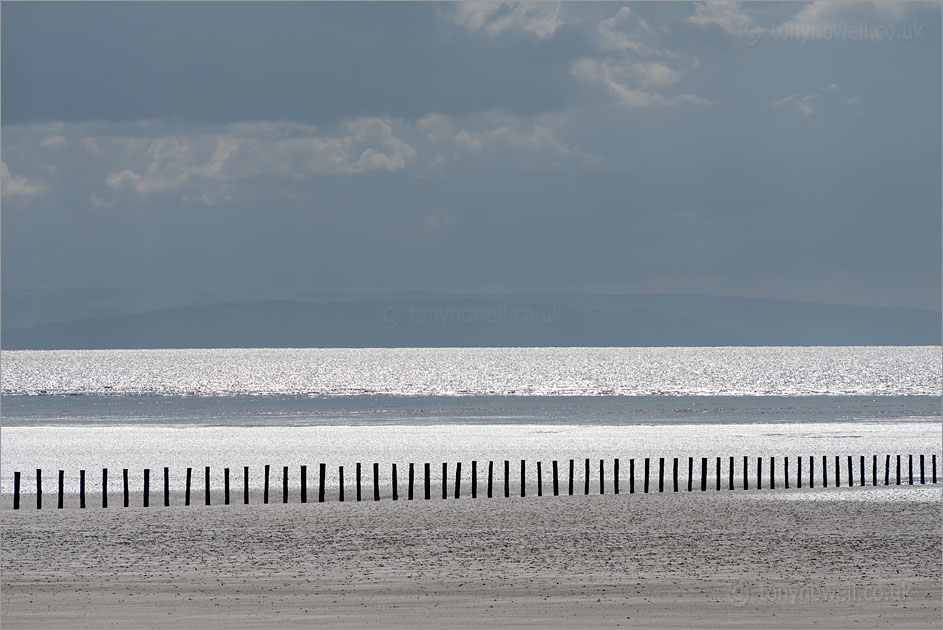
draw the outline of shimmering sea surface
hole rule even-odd
[[[298,466],[327,463],[327,486],[337,487],[337,467],[380,462],[385,476],[397,462],[402,480],[408,463],[431,463],[437,479],[443,462],[462,462],[467,477],[471,462],[536,461],[592,459],[595,479],[599,460],[641,461],[646,457],[681,458],[681,479],[687,479],[686,458],[709,457],[712,479],[719,456],[725,480],[732,455],[739,479],[742,456],[791,458],[794,477],[796,457],[840,456],[843,478],[850,454],[856,481],[863,455],[870,480],[873,455],[878,457],[882,476],[887,456],[921,454],[941,460],[941,351],[940,347],[778,348],[539,348],[429,349],[26,351],[3,351],[0,451],[0,491],[11,492],[13,470],[23,471],[25,487],[32,487],[35,468],[46,470],[47,492],[54,490],[53,470],[66,470],[66,490],[77,491],[78,469],[87,469],[89,487],[100,487],[101,468],[129,469],[131,488],[140,488],[143,468],[171,467],[171,488],[182,488],[185,468],[211,466],[215,486],[221,484],[222,469],[250,466],[252,488],[261,488],[263,465],[290,466],[292,487],[298,487]],[[111,491],[120,492],[120,474],[111,474]],[[576,480],[581,483],[584,468],[576,465]],[[775,474],[782,484],[782,463]]]

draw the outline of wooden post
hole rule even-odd
[[[283,504],[287,504],[289,495],[288,488],[289,484],[288,481],[288,466],[283,466],[283,493],[282,491],[283,499]]]
[[[569,463],[569,485],[568,489],[569,491],[569,495],[573,495],[574,491],[574,460],[570,458]]]
[[[168,508],[170,504],[169,481],[169,467],[164,467],[163,472],[164,470],[164,506]]]
[[[85,508],[86,506],[85,479],[85,470],[80,470],[80,508]]]
[[[865,458],[862,454],[860,457],[859,471],[860,475],[860,486],[862,487],[866,485],[865,470]]]
[[[890,477],[890,455],[887,455],[885,465],[885,473],[884,486],[888,486],[890,485],[889,481]]]
[[[901,485],[901,456],[899,453],[896,457],[896,485]]]
[[[716,465],[716,486],[715,490],[720,492],[721,486],[721,458],[718,456],[715,463]]]
[[[760,490],[762,489],[762,457],[757,457],[757,489]]]
[[[809,487],[810,489],[814,488],[814,457],[809,455]]]
[[[687,489],[689,492],[693,491],[693,457],[688,457],[688,480]]]
[[[324,464],[318,463],[318,503],[324,503],[324,478],[328,464]],[[248,472],[248,467],[245,471]],[[248,479],[248,474],[245,478]]]
[[[701,492],[706,491],[707,477],[707,458],[702,456],[701,469]]]
[[[509,461],[505,459],[504,464],[504,494],[505,498],[509,498],[510,494],[509,477]]]
[[[408,485],[407,500],[412,501],[414,498],[414,479],[415,475],[414,470],[414,463],[410,461],[408,469]]]
[[[525,460],[522,459],[520,463],[520,476],[521,480],[520,487],[520,493],[521,497],[525,497],[526,492],[525,487],[526,489],[525,470]]]
[[[925,457],[922,453],[920,456],[920,484],[925,486]]]
[[[64,471],[59,469],[58,474],[58,488],[57,505],[57,509],[63,509],[64,491]]]
[[[797,473],[796,482],[797,488],[802,488],[802,457],[800,456],[796,458],[797,466]]]
[[[306,465],[300,465],[300,503],[307,503],[307,476]],[[228,468],[227,473],[228,475]]]
[[[129,505],[129,492],[128,473],[128,469],[124,468],[123,471],[123,506],[127,508]]]
[[[144,469],[143,474],[143,507],[149,507],[149,481],[150,469]]]
[[[784,460],[784,485],[785,489],[790,489],[789,480],[789,457],[785,455]]]
[[[108,472],[107,468],[103,468],[102,473],[102,507],[107,509],[108,505],[108,484],[107,482]]]
[[[840,487],[840,456],[836,455],[835,458],[835,488]]]
[[[630,490],[630,494],[633,494],[635,490],[635,486],[634,463],[634,458],[630,458],[630,463],[629,461],[630,469],[630,478],[629,482]]]
[[[362,479],[361,468],[361,463],[357,462],[355,465],[355,475],[356,497],[356,501],[359,502],[361,501],[361,483]]]
[[[489,460],[488,465],[487,488],[487,498],[492,498],[493,478],[493,460]]]
[[[872,455],[872,486],[877,486],[877,455]]]
[[[619,458],[614,458],[614,469],[613,473],[614,489],[614,494],[618,495],[620,492],[619,484],[620,480],[620,462]]]
[[[853,463],[852,456],[848,455],[847,458],[847,467],[848,487],[853,487]]]
[[[230,505],[230,470],[227,466],[224,469],[224,505]]]
[[[770,489],[775,489],[775,457],[771,456],[770,459]]]
[[[21,473],[18,471],[14,471],[14,488],[13,505],[13,509],[18,510],[20,509],[20,479]]]
[[[42,473],[41,469],[37,469],[36,471],[37,509],[42,509]]]
[[[442,495],[442,499],[447,499],[447,463],[443,462],[442,467],[442,476],[441,485]]]
[[[590,461],[587,457],[585,460],[584,479],[584,495],[589,495],[590,475]]]
[[[345,501],[344,492],[344,470],[343,466],[339,466],[338,472],[339,480],[339,491],[338,495],[340,503]]]
[[[244,465],[244,504],[249,505],[249,467]],[[322,499],[323,501],[323,494]]]
[[[605,486],[604,481],[605,477],[604,472],[604,460],[601,459],[599,465],[599,479],[600,495],[605,495]]]
[[[936,454],[931,454],[932,468],[932,483],[935,484],[937,483],[937,465],[936,467],[937,458]]]
[[[730,491],[734,490],[734,473],[735,475],[734,466],[734,457],[729,455],[728,467],[729,465],[728,476],[728,488]]]
[[[658,490],[660,494],[664,491],[664,457],[659,457],[659,475]]]
[[[748,457],[744,455],[743,460],[743,490],[749,490],[748,475]]]
[[[473,460],[471,464],[471,495],[472,499],[477,499],[477,460]]]
[[[823,488],[828,488],[827,463],[827,456],[822,455],[822,469]]]
[[[461,462],[457,462],[456,465],[455,481],[454,486],[454,498],[459,500],[460,496],[461,467]]]
[[[393,462],[391,469],[391,483],[392,501],[398,501],[398,485],[397,464]]]
[[[537,465],[537,493],[538,497],[542,496],[542,462],[538,460]]]
[[[908,485],[913,485],[913,456],[911,453],[908,457]]]
[[[379,463],[375,462],[373,465],[373,471],[374,493],[374,501],[380,501],[380,489],[379,470]]]
[[[553,492],[553,496],[559,496],[558,464],[557,460],[552,460],[552,476]]]
[[[650,458],[646,457],[644,461],[644,480],[643,487],[644,493],[649,493],[649,466]]]
[[[205,505],[211,505],[210,480],[210,467],[206,465],[205,470]]]
[[[673,483],[673,492],[679,492],[678,465],[678,458],[674,456],[673,461],[672,471]]]
[[[430,500],[431,496],[430,468],[430,463],[424,463],[424,500]]]
[[[188,467],[186,473],[185,496],[185,505],[188,506],[190,505],[190,492],[191,484],[192,468]]]
[[[269,491],[270,469],[270,465],[266,464],[264,467],[264,480],[263,503],[268,505],[269,499]]]

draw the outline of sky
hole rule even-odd
[[[547,290],[724,294],[867,305],[941,308],[941,14],[937,3],[540,3],[134,3],[3,3],[0,18],[2,157],[2,281],[4,289],[113,288],[261,291],[365,292],[387,290],[469,293]]]

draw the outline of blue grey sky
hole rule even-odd
[[[711,293],[854,304],[941,307],[941,14],[937,3],[715,3],[354,3],[2,4],[2,281],[5,289],[100,287],[313,291],[413,290],[465,292],[546,290]]]

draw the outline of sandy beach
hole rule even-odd
[[[545,497],[349,503],[253,505],[2,511],[2,628],[56,628],[485,627],[939,627],[941,615],[940,488],[894,488],[894,496],[919,500],[878,500],[880,489],[845,489],[759,493]]]

